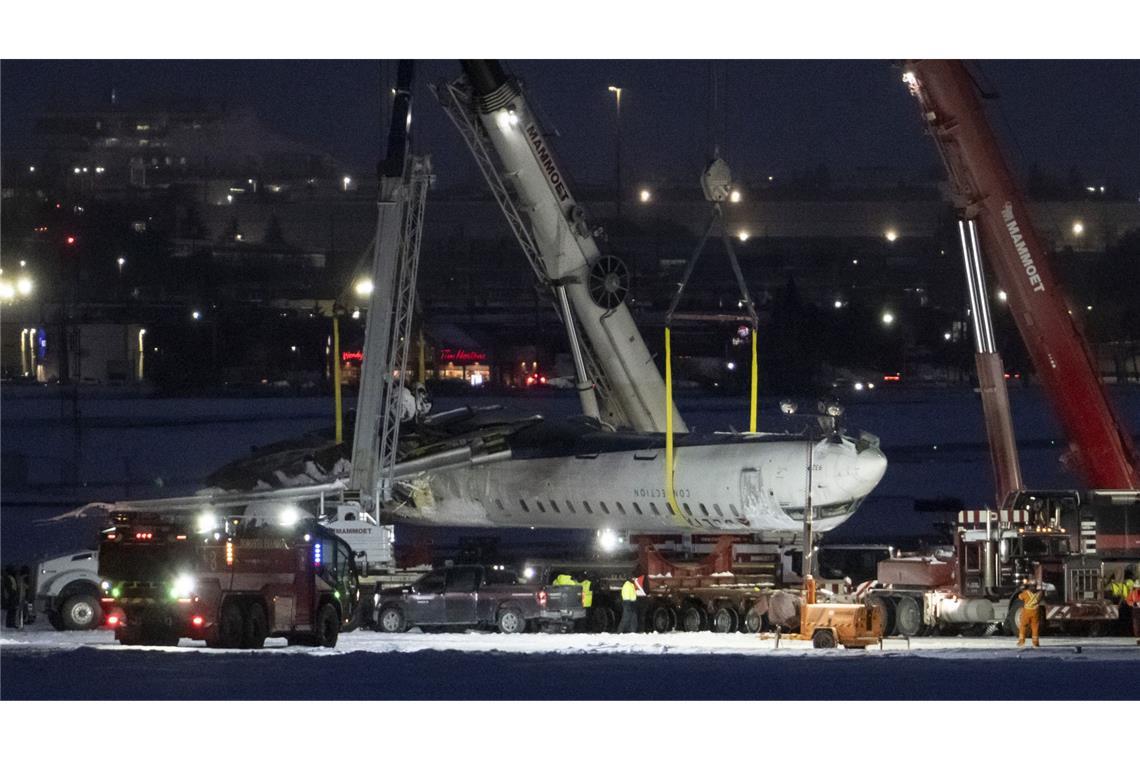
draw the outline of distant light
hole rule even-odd
[[[843,301],[836,299],[833,304],[835,309],[841,309],[843,306]]]
[[[732,361],[728,361],[726,364],[726,368],[730,371],[734,371],[736,368],[736,364]]]
[[[870,381],[867,385],[867,388],[873,390],[875,387],[874,383],[870,383]]]
[[[95,173],[100,174],[104,173],[105,169],[105,168],[101,166],[97,166],[96,168],[95,166]]]
[[[360,310],[355,308],[351,315],[352,320],[353,319],[359,319],[360,317]]]
[[[858,265],[859,261],[857,258],[856,259],[852,259],[852,265]]]
[[[944,332],[943,335],[944,341],[950,342],[949,341],[951,340],[952,336],[950,332]]]
[[[357,282],[354,287],[354,292],[359,296],[366,297],[371,295],[374,289],[373,282],[369,279],[365,278]]]
[[[997,293],[997,297],[999,301],[1003,302],[1007,302],[1008,298],[1008,294],[1003,290],[998,289]]]
[[[884,325],[889,325],[893,324],[895,320],[895,316],[890,311],[886,311],[881,315],[881,320]]]
[[[865,387],[861,381],[856,381],[853,386],[854,390],[859,391],[863,391]]]
[[[226,202],[230,204],[234,203],[233,202],[233,195],[231,194],[227,194],[226,197]]]
[[[126,258],[121,256],[116,259],[117,263],[120,268],[124,266],[126,262]]]
[[[243,234],[241,233],[236,233],[234,237],[235,241],[239,242],[243,240]]]
[[[291,352],[297,352],[297,346],[295,345],[291,345],[290,348]]]
[[[770,182],[774,181],[774,176],[770,175],[768,177],[768,181]]]
[[[197,310],[193,310],[191,316],[193,320],[200,320],[201,316],[201,312]]]
[[[888,228],[884,234],[885,237],[888,242],[895,242],[898,238],[898,232],[892,228]]]
[[[651,201],[652,197],[651,190],[644,188],[639,191],[639,200],[643,203],[647,203]]]
[[[9,300],[15,297],[15,290],[9,282],[0,280],[0,299]]]
[[[750,237],[750,233],[746,230],[742,230],[737,235],[738,239],[742,242],[746,242]]]
[[[1106,190],[1105,186],[1100,186],[1099,189],[1100,193],[1103,194],[1104,194]]]
[[[529,580],[535,578],[535,570],[532,566],[528,566],[524,568],[523,574],[525,578]]]
[[[344,191],[348,191],[352,182],[352,178],[346,175],[342,179],[342,183]]]
[[[1087,186],[1086,189],[1089,193],[1095,193],[1096,191],[1096,187],[1091,186]]]
[[[730,193],[729,199],[731,203],[738,203],[742,200],[742,195],[740,191],[734,188]]]
[[[1086,308],[1087,311],[1091,311],[1093,310],[1093,306],[1091,305],[1087,305]]]
[[[33,289],[33,285],[32,280],[28,277],[24,276],[19,278],[16,283],[16,290],[20,295],[25,296],[29,295]]]
[[[622,88],[616,86],[610,85],[607,90],[616,94],[620,94],[622,92]]]
[[[26,267],[26,260],[21,259],[19,262],[19,266],[22,268]]]
[[[29,166],[29,171],[30,173],[34,173],[36,171],[36,167],[34,165],[30,165],[32,166]]]
[[[1075,221],[1072,226],[1072,233],[1076,236],[1081,236],[1085,230],[1083,223],[1080,221]]]
[[[283,509],[279,514],[278,521],[280,525],[288,527],[296,524],[300,517],[298,511],[295,507],[289,506]]]
[[[79,167],[76,167],[73,169],[73,173],[77,175],[81,173],[81,169]]]

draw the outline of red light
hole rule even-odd
[[[540,590],[537,594],[537,599],[540,606],[545,607],[547,603],[548,597],[548,593],[544,590]]]
[[[74,245],[77,239],[73,236],[68,236],[66,239],[67,244],[70,245]]]
[[[544,376],[540,376],[539,380],[540,384],[546,384],[548,379]]]
[[[151,540],[154,534],[151,532],[135,532],[134,536],[136,540]]]
[[[116,615],[109,615],[106,620],[108,626],[113,627],[120,623],[120,617]]]
[[[526,379],[526,385],[531,386],[529,385],[533,385],[536,381],[534,377],[529,375]]]
[[[192,625],[196,627],[201,627],[204,623],[204,618],[199,615],[194,615],[191,620]]]
[[[897,382],[901,380],[901,376],[898,374],[891,375],[883,375],[883,382]]]

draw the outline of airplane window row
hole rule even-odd
[[[725,523],[720,519],[713,519],[709,510],[704,503],[698,503],[698,508],[704,517],[699,518],[694,516],[691,506],[686,502],[681,505],[685,515],[679,515],[688,523],[695,526],[702,524],[712,527],[721,527]],[[563,514],[555,499],[549,499],[549,506],[555,514]],[[648,502],[648,508],[654,516],[662,516],[655,502]],[[716,515],[722,519],[725,515],[719,504],[713,503],[712,508]],[[546,507],[541,499],[533,502],[540,513],[546,514]],[[530,513],[530,507],[526,499],[520,499],[519,504],[524,513]],[[632,508],[637,515],[645,516],[639,503],[631,502]],[[598,502],[598,506],[604,515],[612,514],[605,502]],[[728,508],[734,517],[740,519],[740,514],[735,504],[729,504]],[[614,506],[622,516],[629,514],[620,502],[615,502]],[[572,514],[577,514],[573,501],[565,500],[566,508]],[[508,511],[501,499],[496,499],[495,504],[500,511],[505,513]],[[583,501],[582,505],[587,514],[594,514],[589,501]],[[673,513],[671,506],[668,512]]]

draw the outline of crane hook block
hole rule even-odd
[[[732,187],[732,178],[731,171],[727,163],[722,158],[715,158],[706,168],[701,178],[701,186],[706,199],[711,202],[718,203],[728,200]]]

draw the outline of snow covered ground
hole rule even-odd
[[[814,651],[808,642],[762,638],[746,634],[682,633],[656,634],[501,634],[480,632],[387,635],[363,630],[343,635],[335,649],[293,648],[274,638],[260,651],[211,650],[185,639],[178,647],[121,647],[109,631],[62,633],[38,627],[22,632],[4,631],[0,639],[0,694],[5,698],[162,698],[205,699],[260,698],[685,698],[694,699],[835,698],[839,699],[1070,698],[1140,698],[1140,649],[1131,638],[1044,637],[1041,650],[1018,650],[1012,637],[887,640],[882,649]]]

